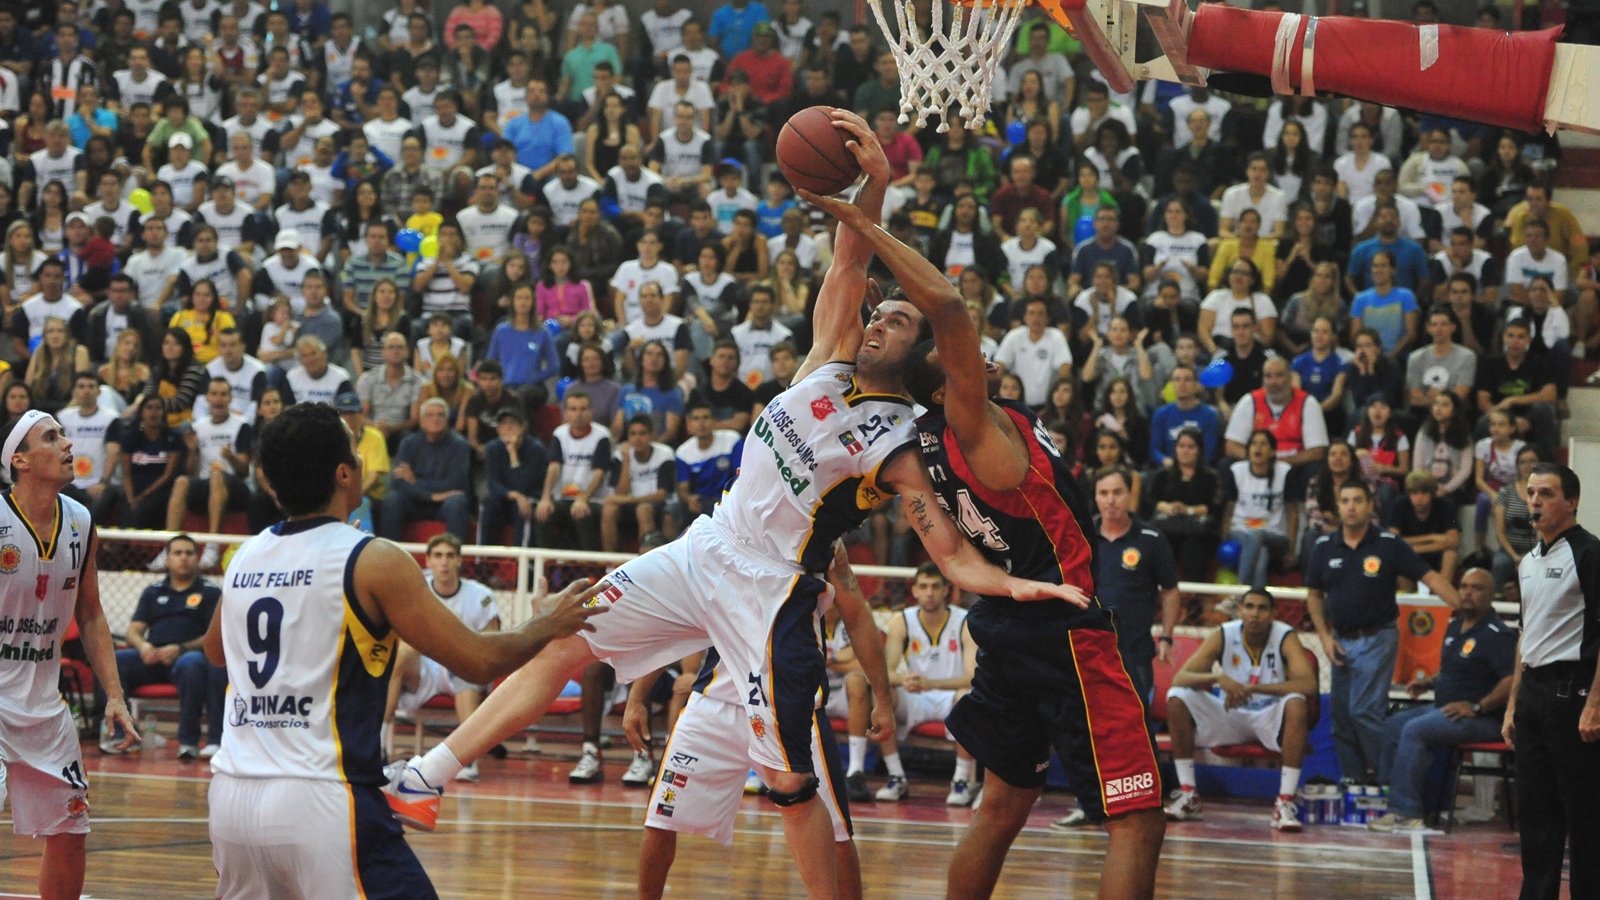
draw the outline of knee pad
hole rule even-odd
[[[790,793],[781,792],[769,789],[767,797],[776,807],[787,808],[809,801],[817,795],[820,782],[816,775],[812,774],[808,776],[806,780],[798,790]]]

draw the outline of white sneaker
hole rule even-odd
[[[199,757],[202,759],[210,759],[216,756],[220,749],[220,744],[216,743],[209,743],[199,751]]]
[[[1292,796],[1280,795],[1276,800],[1271,822],[1271,827],[1275,830],[1287,832],[1300,832],[1302,828],[1298,808]]]
[[[1051,825],[1053,829],[1075,831],[1090,824],[1086,813],[1080,806],[1068,814],[1053,821]]]
[[[1180,792],[1178,797],[1169,804],[1165,810],[1168,819],[1174,821],[1195,821],[1203,819],[1203,807],[1197,791],[1191,788],[1185,788]]]
[[[189,761],[196,759],[199,755],[199,751],[197,745],[187,744],[181,744],[178,749],[177,756],[178,760]]]
[[[903,775],[890,775],[885,786],[877,791],[875,796],[878,801],[891,802],[896,802],[909,796],[909,786],[907,778]]]
[[[407,761],[395,762],[385,767],[384,773],[389,782],[381,789],[387,796],[391,809],[404,824],[421,831],[433,831],[436,827],[443,789],[429,784],[423,777],[418,766],[422,759],[419,755]]]
[[[961,780],[959,781],[952,781],[950,789],[945,802],[948,807],[969,807],[973,802],[975,795],[972,785],[967,781]]]
[[[204,545],[198,565],[199,569],[204,570],[211,570],[219,565],[221,558],[221,551],[219,545],[215,543],[208,543]]]
[[[649,754],[636,752],[629,767],[622,777],[622,783],[629,787],[648,787],[655,773],[655,765]]]
[[[166,568],[166,551],[164,547],[151,562],[147,566],[147,570],[153,572],[164,572]]]
[[[1425,830],[1425,824],[1421,818],[1404,818],[1393,812],[1388,812],[1381,817],[1366,824],[1368,829],[1377,833],[1394,834],[1403,834],[1420,833]]]
[[[764,783],[757,772],[752,769],[749,773],[744,788],[744,793],[749,794],[760,794],[766,787]]]
[[[601,764],[597,751],[584,751],[575,767],[569,774],[569,782],[576,784],[585,784],[597,782],[602,778],[602,771]]]
[[[475,761],[457,773],[454,780],[462,782],[468,782],[475,783],[479,781],[480,775],[478,763],[479,762]]]

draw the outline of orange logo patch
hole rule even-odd
[[[1424,637],[1432,633],[1436,626],[1436,621],[1433,614],[1424,610],[1416,610],[1408,617],[1407,624],[1411,634],[1418,637]]]
[[[85,798],[79,795],[75,795],[67,800],[65,809],[68,816],[74,819],[80,819],[87,815],[89,810],[89,806]]]
[[[0,548],[0,573],[9,574],[16,572],[20,566],[21,554],[20,548],[13,544],[7,544]]]
[[[186,607],[192,609],[198,608],[201,604],[202,600],[201,594],[197,593],[193,593],[186,598],[185,603]]]
[[[1137,567],[1141,559],[1141,555],[1138,549],[1130,547],[1123,552],[1121,556],[1121,562],[1124,568],[1131,570]]]
[[[1470,655],[1475,648],[1476,644],[1475,638],[1468,638],[1463,644],[1460,653],[1460,657],[1466,657]]]
[[[1363,562],[1363,571],[1370,576],[1375,576],[1379,571],[1381,567],[1381,560],[1376,556],[1368,556]]]
[[[750,715],[749,722],[752,732],[757,739],[764,739],[766,736],[766,727],[763,719],[757,715]]]

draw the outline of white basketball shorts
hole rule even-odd
[[[0,807],[4,806],[9,795],[14,833],[30,837],[44,837],[57,834],[84,834],[90,832],[87,790],[76,724],[68,708],[63,703],[58,714],[13,730],[0,721]]]
[[[1226,709],[1224,699],[1210,692],[1173,686],[1167,693],[1168,700],[1181,699],[1189,711],[1196,727],[1195,746],[1201,748],[1232,745],[1256,741],[1271,752],[1281,751],[1279,740],[1286,700],[1303,695],[1296,693],[1276,697],[1258,708]]]
[[[403,691],[397,700],[397,710],[410,715],[434,697],[441,695],[452,697],[469,690],[486,692],[486,686],[471,683],[452,674],[441,664],[427,657],[421,657],[419,667],[419,681],[415,691]]]
[[[949,715],[960,692],[952,690],[927,690],[915,693],[896,687],[896,700],[897,740],[904,740],[913,728],[929,722],[943,722]]]
[[[744,709],[694,692],[679,717],[664,752],[659,775],[647,809],[646,826],[675,832],[700,834],[730,846],[747,776],[752,766],[748,743],[743,736],[746,730]],[[843,784],[836,740],[824,716],[812,730],[812,754],[827,764],[817,766],[818,796],[829,811],[837,843],[852,839],[847,803],[840,790]]]

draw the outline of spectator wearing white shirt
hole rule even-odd
[[[676,6],[675,0],[655,0],[653,7],[640,15],[639,20],[648,40],[653,58],[652,70],[665,70],[673,52],[683,45],[682,29],[692,18],[691,11]]]
[[[1341,156],[1354,149],[1353,136],[1356,124],[1360,123],[1367,127],[1373,140],[1372,146],[1394,166],[1401,161],[1399,156],[1403,148],[1404,121],[1398,110],[1367,101],[1349,104],[1336,125],[1334,156]]]
[[[216,174],[219,179],[227,179],[234,186],[236,197],[239,202],[260,212],[266,211],[270,206],[276,186],[276,173],[271,165],[255,156],[255,143],[249,134],[241,132],[232,135],[229,140],[231,160],[218,167]]]
[[[785,211],[781,217],[782,232],[768,240],[769,264],[775,264],[779,255],[786,251],[794,252],[800,268],[807,272],[814,271],[818,261],[818,247],[816,239],[805,230],[805,213],[795,206]]]
[[[491,174],[477,176],[473,204],[461,210],[456,216],[468,254],[477,261],[480,271],[479,278],[490,297],[499,296],[501,263],[511,248],[512,229],[518,217],[516,211],[500,204],[499,178]]]
[[[738,377],[752,390],[775,377],[771,357],[772,348],[778,343],[792,339],[793,335],[789,328],[774,319],[776,300],[772,288],[764,284],[757,284],[751,288],[749,296],[749,311],[746,320],[731,329],[730,335],[740,349]]]
[[[1373,214],[1380,204],[1392,200],[1400,216],[1402,237],[1426,246],[1427,238],[1423,225],[1421,210],[1417,202],[1398,193],[1398,179],[1394,170],[1381,170],[1374,175],[1372,193],[1358,201],[1352,201],[1351,214],[1354,242],[1359,243],[1378,234]]]
[[[1449,202],[1436,205],[1435,209],[1440,213],[1442,234],[1448,235],[1457,227],[1467,227],[1474,232],[1474,246],[1480,247],[1486,243],[1493,227],[1493,219],[1487,206],[1477,202],[1476,184],[1469,174],[1455,177],[1451,184]]]
[[[1007,261],[1008,291],[1015,297],[1021,292],[1027,271],[1034,266],[1044,266],[1050,271],[1058,271],[1060,267],[1056,243],[1040,235],[1044,224],[1042,216],[1037,209],[1027,208],[1019,213],[1016,226],[1017,235],[1001,243],[1000,248]]]
[[[621,263],[610,281],[613,313],[616,320],[627,326],[642,315],[639,303],[639,290],[645,283],[654,282],[659,284],[669,307],[675,305],[679,288],[678,270],[668,261],[661,258],[662,242],[659,232],[648,230],[640,236],[636,246],[638,258]]]
[[[1394,168],[1388,157],[1373,151],[1372,129],[1364,123],[1358,122],[1349,129],[1350,150],[1337,158],[1334,163],[1334,169],[1339,177],[1337,188],[1338,194],[1354,204],[1373,193],[1373,183],[1378,173]]]
[[[1187,147],[1193,138],[1188,123],[1190,114],[1196,110],[1204,110],[1212,123],[1220,123],[1232,107],[1231,102],[1213,93],[1206,87],[1191,87],[1188,92],[1173,98],[1168,105],[1172,120],[1172,147],[1177,148]],[[1263,141],[1268,148],[1276,143],[1275,135],[1272,141]]]
[[[579,163],[575,156],[569,153],[560,155],[555,161],[555,175],[544,183],[541,189],[547,206],[552,210],[552,222],[562,228],[571,228],[577,220],[579,208],[585,200],[597,197],[601,192],[601,185],[593,179],[579,173]]]
[[[167,322],[177,311],[178,305],[170,300],[171,287],[181,266],[189,259],[189,253],[176,245],[167,246],[167,227],[161,219],[151,218],[142,225],[145,249],[130,256],[124,270],[134,280],[138,290],[140,304],[152,310],[160,310],[160,319]]]
[[[1400,194],[1435,207],[1449,206],[1451,186],[1455,179],[1469,174],[1469,169],[1463,161],[1450,153],[1451,143],[1448,131],[1437,127],[1426,134],[1418,151],[1408,158],[1400,168],[1399,177]]]
[[[714,143],[709,133],[695,126],[696,112],[692,104],[680,102],[673,107],[674,129],[663,131],[656,139],[647,155],[648,165],[663,178],[675,201],[690,202],[701,199],[710,189],[712,182],[712,166],[716,159]]]
[[[1131,137],[1137,134],[1137,124],[1132,112],[1126,108],[1110,101],[1109,90],[1103,82],[1090,78],[1083,87],[1084,103],[1074,110],[1070,118],[1074,144],[1080,153],[1092,144],[1100,124],[1108,118],[1115,118],[1126,126]]]
[[[1549,247],[1549,227],[1543,220],[1531,219],[1523,225],[1524,245],[1513,250],[1506,258],[1504,275],[1505,283],[1509,289],[1511,302],[1520,304],[1526,302],[1527,286],[1533,277],[1544,276],[1555,291],[1564,292],[1568,284],[1568,263],[1565,255]]]
[[[693,69],[689,56],[679,53],[672,56],[671,77],[658,82],[652,90],[647,103],[652,134],[661,134],[663,123],[671,120],[676,103],[687,102],[694,107],[696,114],[696,127],[703,131],[710,132],[712,127],[711,117],[716,105],[715,97],[707,83],[693,77]]]
[[[1261,216],[1260,236],[1264,238],[1276,238],[1282,235],[1286,227],[1288,201],[1283,191],[1268,183],[1271,173],[1270,160],[1266,153],[1258,152],[1250,155],[1246,171],[1246,182],[1229,187],[1223,193],[1219,215],[1219,238],[1235,238],[1234,227],[1240,215],[1247,209],[1255,209]]]
[[[1019,94],[1022,76],[1029,71],[1039,73],[1047,101],[1058,104],[1063,109],[1069,108],[1076,89],[1076,82],[1073,70],[1067,59],[1059,53],[1050,52],[1050,27],[1045,21],[1036,21],[1028,28],[1028,54],[1014,62],[1008,69],[1005,82],[1011,95]]]
[[[1024,403],[1038,408],[1047,401],[1049,386],[1055,378],[1068,375],[1073,361],[1071,350],[1066,337],[1059,329],[1049,326],[1048,301],[1042,298],[1028,300],[1023,316],[1024,324],[1008,332],[1002,340],[994,361],[1006,372],[1017,375],[1024,385]]]
[[[711,206],[719,232],[725,236],[732,233],[735,216],[739,210],[755,211],[760,203],[757,197],[744,187],[743,165],[733,161],[725,160],[715,165],[715,176],[720,188],[707,195],[706,202]]]
[[[1532,340],[1528,352],[1532,355],[1546,357],[1552,365],[1565,366],[1571,355],[1571,322],[1566,310],[1552,302],[1551,278],[1539,273],[1529,278],[1524,290],[1525,302],[1508,306],[1506,313],[1506,322],[1522,321],[1528,324]]]
[[[1262,292],[1260,275],[1252,260],[1241,257],[1233,262],[1229,268],[1225,285],[1213,291],[1202,301],[1197,326],[1200,341],[1207,353],[1215,353],[1218,348],[1218,338],[1229,340],[1232,336],[1232,317],[1235,310],[1248,309],[1256,319],[1260,342],[1269,347],[1276,333],[1277,309],[1270,296]]]
[[[1114,263],[1103,261],[1093,269],[1091,286],[1080,292],[1074,299],[1074,307],[1084,313],[1086,318],[1079,335],[1082,341],[1091,341],[1096,334],[1103,338],[1107,335],[1113,318],[1121,316],[1129,318],[1135,326],[1139,326],[1138,295],[1127,288],[1117,284],[1116,278],[1117,270]]]

